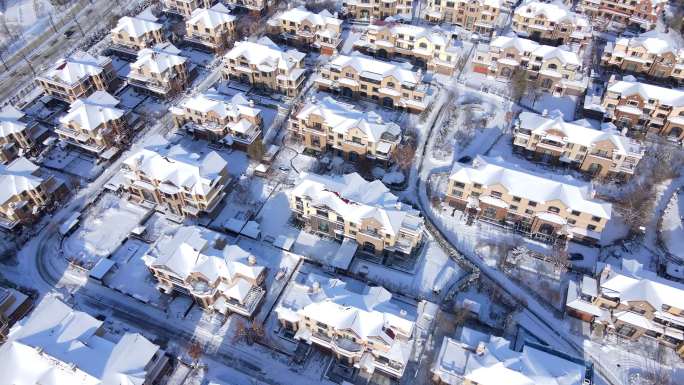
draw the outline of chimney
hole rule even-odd
[[[320,283],[318,281],[314,281],[312,284],[311,288],[311,292],[314,293],[318,293],[320,290]]]
[[[251,267],[252,266],[256,265],[256,257],[252,254],[251,253],[248,257],[248,263]]]
[[[376,119],[376,123],[379,124],[381,124],[383,122],[382,117],[378,115]]]
[[[547,109],[543,109],[542,114],[540,114],[544,117],[547,117],[548,115],[548,111]]]
[[[485,354],[487,349],[485,343],[482,341],[480,341],[477,346],[475,352],[478,356],[481,356]]]
[[[251,98],[248,103],[248,104],[250,107],[254,107],[254,102]]]

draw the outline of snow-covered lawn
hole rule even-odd
[[[109,274],[105,278],[104,282],[106,286],[119,291],[139,300],[154,305],[152,306],[162,307],[161,293],[156,288],[156,281],[149,271],[142,259],[146,252],[151,248],[150,244],[134,239],[129,239],[109,258],[116,262],[116,268]]]
[[[63,250],[65,258],[75,261],[87,268],[91,267],[101,259],[108,256],[118,248],[134,227],[138,226],[148,210],[115,195],[107,193],[103,195],[90,211],[81,219],[79,228],[63,241]]]
[[[684,227],[683,223],[684,217],[684,195],[680,189],[678,192],[673,195],[667,207],[664,211],[660,231],[660,235],[668,252],[684,261]]]

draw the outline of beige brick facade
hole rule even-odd
[[[581,50],[587,45],[591,38],[591,27],[586,16],[573,12],[562,4],[533,1],[516,7],[512,17],[512,28],[519,36],[528,38],[545,44],[562,45],[572,45]]]
[[[208,8],[212,6],[214,0],[162,0],[162,5],[165,12],[176,14],[181,16],[185,18],[189,18],[192,14],[193,11],[199,8]]]
[[[428,0],[424,17],[428,21],[436,23],[440,23],[444,22],[459,26],[469,31],[488,36],[492,34],[499,23],[499,19],[503,5],[500,0]]]
[[[655,28],[658,19],[663,12],[667,2],[663,0],[580,0],[577,9],[592,19],[593,22],[597,29],[604,30],[621,31],[628,27],[635,27],[645,31]]]
[[[69,103],[73,102],[80,98],[88,96],[96,90],[107,90],[114,79],[115,75],[111,59],[107,57],[101,56],[95,57],[83,51],[78,51],[69,57],[58,60],[56,64],[51,67],[45,72],[37,77],[36,81],[45,93],[53,97]]]
[[[35,152],[38,138],[48,131],[40,127],[37,122],[31,120],[21,111],[10,105],[0,108],[0,163],[6,164],[16,158],[20,153],[27,154],[31,154]]]
[[[180,55],[180,50],[170,43],[163,43],[151,48],[146,48],[138,52],[137,60],[131,64],[128,79],[129,84],[146,92],[166,97],[180,93],[188,86],[188,75],[187,58]]]
[[[378,19],[383,20],[388,17],[400,15],[411,15],[413,7],[413,0],[343,0],[343,10],[349,18],[360,20],[365,20]]]
[[[236,19],[223,4],[219,3],[208,9],[204,8],[199,8],[193,11],[191,17],[186,20],[186,31],[185,40],[205,47],[215,52],[222,53],[231,45],[236,36]]]
[[[116,27],[110,33],[112,43],[116,46],[120,47],[133,53],[145,48],[149,48],[157,44],[164,42],[164,38],[162,29],[162,25],[156,22],[156,18],[152,19],[151,15],[144,14],[139,16],[131,17],[126,16],[119,19]]]

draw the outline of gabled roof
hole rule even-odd
[[[588,19],[584,16],[571,11],[564,4],[554,3],[549,3],[538,1],[531,1],[517,7],[514,12],[516,14],[527,17],[543,17],[553,22],[560,23],[566,22],[582,26],[588,26]]]
[[[160,181],[175,190],[186,189],[191,192],[202,195],[206,194],[210,189],[214,179],[219,178],[221,172],[227,168],[227,161],[215,151],[210,151],[203,155],[195,153],[189,153],[182,147],[177,145],[166,149],[161,146],[156,146],[142,149],[127,158],[124,162],[131,170],[140,170],[143,174]]]
[[[10,105],[8,105],[0,109],[0,137],[6,137],[16,133],[23,132],[26,128],[26,123],[20,121],[25,115],[23,112]]]
[[[329,65],[343,68],[349,66],[353,68],[363,76],[367,75],[374,78],[378,76],[385,77],[390,76],[394,77],[397,81],[412,84],[416,84],[420,83],[421,79],[417,72],[402,68],[400,65],[393,63],[376,60],[356,52],[351,55],[338,55],[329,62]]]
[[[513,46],[518,52],[525,53],[535,56],[540,56],[545,60],[556,58],[560,60],[562,64],[569,64],[578,66],[581,64],[578,56],[576,53],[556,47],[538,44],[534,41],[514,36],[497,36],[489,46],[500,49],[505,49]]]
[[[125,114],[124,110],[117,108],[119,101],[114,97],[105,91],[97,91],[85,99],[79,99],[72,103],[67,114],[59,119],[62,124],[68,124],[73,122],[82,129],[91,131],[103,124],[107,122],[119,119]]]
[[[659,55],[670,52],[674,54],[678,51],[678,45],[670,35],[654,30],[652,30],[631,38],[621,37],[616,40],[615,45],[627,46],[631,48],[638,47],[642,47],[649,53]]]
[[[221,95],[207,92],[189,97],[183,100],[180,105],[181,107],[200,112],[204,114],[210,112],[212,112],[221,118],[231,117],[236,118],[244,115],[254,117],[260,115],[260,110],[249,105],[249,102],[242,93],[238,93],[228,100]]]
[[[617,296],[621,302],[642,301],[647,302],[654,307],[656,311],[661,311],[663,305],[667,305],[680,309],[684,309],[684,287],[677,283],[658,278],[660,277],[647,278],[617,270],[608,269],[601,275],[601,279],[599,284],[602,293],[612,296]]]
[[[283,51],[267,37],[263,37],[256,42],[244,41],[236,42],[233,48],[224,56],[228,59],[236,59],[242,57],[251,65],[255,65],[266,71],[271,71],[277,68],[280,69],[289,70],[296,66],[305,56],[305,54],[294,49]]]
[[[188,59],[180,54],[181,51],[172,44],[168,42],[158,44],[151,48],[146,48],[139,51],[137,55],[137,60],[131,64],[131,68],[145,68],[151,72],[160,74],[164,73],[170,68],[184,64]]]
[[[38,176],[34,175],[39,168],[29,160],[23,157],[19,157],[7,165],[0,165],[0,205],[4,205],[8,200],[14,196],[19,195],[23,192],[33,190],[42,184],[44,179]]]
[[[103,323],[85,313],[73,310],[54,297],[48,296],[36,307],[29,317],[13,327],[5,344],[0,347],[0,370],[3,380],[15,385],[32,385],[40,383],[46,385],[142,385],[146,379],[146,367],[159,348],[140,335],[127,333],[116,344],[95,334]]]
[[[546,202],[558,200],[562,202],[571,210],[575,210],[610,220],[612,209],[612,205],[593,198],[593,190],[590,184],[560,182],[549,177],[537,175],[508,165],[498,159],[477,156],[472,165],[467,165],[460,163],[455,164],[449,179],[464,183],[478,183],[486,186],[501,185],[512,195],[538,202]]]
[[[609,85],[606,91],[620,94],[623,98],[638,94],[644,99],[654,99],[659,101],[662,103],[675,107],[684,106],[684,91],[662,87],[645,83],[634,81],[620,80]]]
[[[83,51],[78,51],[68,57],[58,60],[43,76],[52,80],[59,81],[69,85],[73,85],[81,79],[87,76],[92,76],[100,74],[103,70],[104,65],[111,61],[109,58],[102,56],[95,57],[90,54]]]
[[[366,219],[373,219],[381,225],[384,231],[390,234],[397,234],[402,226],[413,227],[423,222],[411,210],[400,203],[395,195],[391,193],[387,187],[378,180],[370,182],[365,181],[359,174],[355,173],[334,177],[323,176],[312,174],[301,173],[299,184],[291,191],[292,196],[309,197],[314,205],[324,205],[350,221],[359,224]]]
[[[554,118],[542,116],[533,112],[524,111],[519,116],[520,128],[531,130],[533,133],[543,135],[550,131],[561,132],[563,135],[563,139],[571,143],[578,144],[591,148],[595,144],[602,141],[607,140],[613,143],[617,152],[622,155],[635,155],[644,153],[641,146],[638,142],[612,131],[603,131],[577,124],[565,122],[560,115]]]
[[[221,3],[218,3],[208,9],[204,8],[198,8],[193,11],[190,18],[185,22],[191,26],[200,23],[209,28],[215,28],[221,25],[234,22],[237,18],[233,15],[231,15],[229,10]]]
[[[317,14],[309,11],[305,7],[298,7],[287,10],[274,16],[269,22],[279,23],[282,20],[291,21],[296,23],[300,23],[306,20],[307,21],[312,24],[323,28],[327,25],[336,25],[338,26],[342,24],[342,20],[335,17],[326,10],[323,10]]]
[[[377,142],[381,140],[383,134],[387,133],[393,136],[397,137],[402,133],[400,128],[395,122],[383,122],[381,116],[372,111],[364,112],[355,109],[353,105],[340,102],[328,96],[320,100],[307,103],[296,115],[297,119],[307,119],[312,114],[320,116],[324,119],[326,125],[329,125],[335,132],[345,134],[354,127],[365,133],[369,142]]]
[[[137,16],[133,17],[125,16],[118,20],[116,27],[112,29],[112,33],[117,34],[121,32],[126,32],[130,36],[135,38],[140,37],[148,33],[162,29],[162,25],[151,19]]]

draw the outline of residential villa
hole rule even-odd
[[[85,99],[80,99],[72,103],[67,113],[59,119],[60,125],[55,128],[55,132],[63,142],[71,145],[106,159],[110,159],[114,155],[119,152],[128,141],[131,135],[126,118],[126,111],[119,107],[120,101],[105,91],[97,91]]]
[[[0,346],[0,373],[5,384],[58,384],[81,385],[108,384],[152,384],[165,382],[165,377],[171,366],[170,360],[162,349],[137,333],[126,333],[116,342],[110,340],[111,336],[106,331],[103,321],[98,320],[86,313],[72,309],[52,295],[42,300],[29,316],[12,328],[6,342]]]
[[[370,374],[378,371],[397,379],[402,377],[412,351],[417,318],[417,310],[414,306],[395,300],[390,292],[380,286],[366,286],[358,282],[345,281],[315,272],[301,273],[296,280],[292,280],[285,290],[279,303],[274,310],[283,329],[297,340],[329,350],[336,358],[347,366],[353,367]]]
[[[569,45],[577,47],[578,52],[582,50],[592,38],[591,26],[586,16],[574,12],[564,5],[557,3],[549,3],[537,1],[531,1],[518,6],[515,10],[512,17],[512,29],[520,36],[544,43],[556,45]]]
[[[684,357],[684,285],[665,280],[650,272],[626,270],[623,260],[623,269],[615,269],[609,265],[605,265],[596,278],[585,275],[580,282],[570,281],[566,303],[567,314],[591,323],[595,326],[600,324],[604,325],[606,331],[634,341],[646,336],[656,339],[660,344],[673,348],[680,356]]]
[[[252,145],[259,145],[261,140],[263,123],[261,110],[254,107],[253,101],[247,100],[243,94],[239,93],[230,98],[216,93],[199,94],[185,98],[178,106],[172,107],[171,111],[176,127],[182,127],[196,137],[210,141],[227,145],[231,145],[246,151]]]
[[[647,31],[655,28],[659,17],[663,14],[667,1],[665,0],[582,0],[577,4],[577,9],[591,19],[596,26],[603,30],[620,31],[630,27],[636,27],[643,31]]]
[[[341,37],[342,27],[341,29],[342,21],[326,10],[316,13],[311,12],[302,7],[287,10],[272,17],[268,22],[268,26],[271,33],[278,35],[288,43],[293,43],[298,47],[303,49],[314,48],[318,49],[323,55],[334,55],[342,41]]]
[[[529,237],[552,243],[563,245],[568,239],[589,244],[597,244],[601,239],[601,234],[611,217],[612,208],[610,204],[593,197],[595,193],[590,184],[562,182],[543,176],[533,174],[511,165],[505,164],[502,160],[477,156],[470,165],[456,163],[449,178],[446,200],[449,205],[465,212],[469,220],[476,219],[497,223],[514,229]]]
[[[644,150],[638,142],[620,134],[614,130],[598,130],[578,124],[565,122],[561,116],[551,117],[525,111],[520,114],[515,126],[513,143],[514,151],[519,151],[532,156],[536,159],[564,164],[576,168],[593,176],[602,177],[613,177],[624,179],[631,177],[644,154]]]
[[[384,122],[381,116],[374,111],[364,112],[358,110],[353,105],[341,102],[330,97],[306,102],[290,117],[288,128],[293,135],[301,140],[306,148],[320,153],[330,151],[345,158],[353,161],[364,158],[374,159],[386,163],[391,162],[394,153],[401,140],[401,128],[395,122]]]
[[[364,253],[379,255],[392,253],[401,257],[410,257],[421,243],[423,230],[423,220],[417,211],[399,201],[380,180],[368,182],[356,173],[339,176],[321,176],[313,174],[300,174],[300,179],[296,187],[289,194],[290,208],[298,221],[304,224],[306,228],[312,232],[340,240],[349,239],[354,240]]]
[[[320,68],[315,83],[319,89],[335,92],[344,97],[359,97],[368,98],[386,107],[396,108],[412,112],[422,112],[426,107],[426,88],[422,81],[422,72],[408,69],[398,63],[381,61],[360,54],[356,52],[351,55],[338,55],[329,62]]]
[[[532,385],[538,384],[591,385],[593,380],[593,365],[587,363],[583,360],[552,349],[547,346],[523,341],[522,346],[517,348],[514,343],[503,338],[484,333],[464,326],[458,339],[445,336],[431,370],[433,384],[441,385],[494,385],[509,384]]]
[[[39,167],[24,157],[18,157],[7,165],[0,165],[0,212],[0,227],[5,230],[12,230],[18,226],[31,224],[40,219],[42,211],[55,201],[65,188],[62,182],[51,176],[44,177],[41,173]]]
[[[78,51],[66,58],[60,59],[45,72],[37,77],[36,81],[46,94],[63,101],[70,103],[75,101],[80,98],[86,97],[97,90],[107,91],[115,76],[111,58],[103,56],[95,57],[83,51]]]
[[[428,0],[425,15],[426,20],[433,23],[447,23],[456,25],[470,31],[486,37],[490,36],[495,30],[499,22],[501,11],[504,6],[502,0]]]
[[[663,81],[672,81],[678,84],[684,83],[684,48],[680,48],[670,36],[661,32],[651,31],[632,38],[622,37],[613,42],[607,42],[601,60],[601,65],[609,69],[646,76]]]
[[[304,61],[305,54],[294,49],[284,51],[269,39],[264,37],[255,42],[245,41],[236,42],[234,46],[224,57],[224,65],[223,70],[224,78],[238,81],[293,97],[298,95],[306,78],[305,74]]]
[[[273,5],[274,0],[225,0],[225,4],[229,5],[243,8],[247,10],[254,15],[260,15],[264,13],[269,7]]]
[[[30,119],[20,110],[10,105],[8,105],[0,109],[0,163],[5,164],[15,159],[16,157],[35,152],[38,142],[48,133],[47,129],[39,125],[37,122]]]
[[[257,257],[236,245],[227,245],[223,234],[198,226],[186,226],[178,229],[172,236],[166,235],[158,239],[153,247],[143,258],[150,271],[157,281],[159,290],[168,294],[174,292],[189,296],[204,309],[226,315],[237,313],[247,317],[251,317],[265,295],[265,290],[261,287],[266,275],[266,268],[257,264]]]
[[[561,48],[545,45],[541,45],[534,41],[514,36],[498,36],[487,46],[479,45],[473,60],[473,71],[503,79],[510,79],[517,69],[524,70],[530,89],[543,90],[557,96],[572,95],[578,96],[583,94],[588,84],[588,78],[584,76],[582,63],[578,54]]]
[[[193,11],[199,8],[210,8],[215,0],[162,0],[162,7],[165,12],[177,15],[187,19],[192,15]]]
[[[119,19],[115,28],[111,30],[111,38],[114,48],[128,54],[134,55],[140,50],[146,48],[150,48],[157,44],[163,43],[165,39],[162,30],[162,24],[158,23],[158,19],[149,10],[133,17],[125,16]]]
[[[180,145],[171,146],[164,140],[158,145],[140,150],[125,160],[122,166],[124,170],[124,189],[129,195],[129,199],[140,204],[155,206],[158,210],[163,211],[169,216],[182,219],[188,216],[197,217],[206,213],[212,213],[225,195],[224,189],[230,178],[228,174],[228,164],[216,151],[209,151],[205,154],[189,153]]]
[[[4,342],[7,337],[11,327],[29,311],[32,305],[32,300],[27,295],[22,293],[15,289],[2,286],[0,286],[0,344]]]
[[[684,91],[657,86],[632,80],[618,80],[613,75],[602,99],[601,106],[605,110],[604,119],[612,122],[621,129],[626,129],[632,132],[650,132],[675,139],[680,140],[684,139]]]
[[[410,17],[413,10],[413,0],[342,0],[343,12],[349,18],[362,21],[383,20],[389,17]]]
[[[166,97],[180,93],[187,87],[189,80],[189,73],[188,69],[187,58],[180,55],[180,50],[170,43],[163,43],[150,48],[146,48],[139,51],[135,62],[130,65],[130,71],[128,75],[129,84],[145,92]]]
[[[386,24],[384,25],[370,25],[360,38],[354,44],[354,48],[365,53],[381,58],[407,58],[416,64],[431,71],[452,76],[461,53],[459,46],[454,45],[452,34],[438,27],[428,28],[406,24]]]
[[[222,3],[218,3],[210,8],[198,8],[193,11],[191,15],[186,21],[186,31],[185,40],[189,42],[209,49],[215,52],[222,53],[230,46],[235,39],[236,35],[236,18]]]

